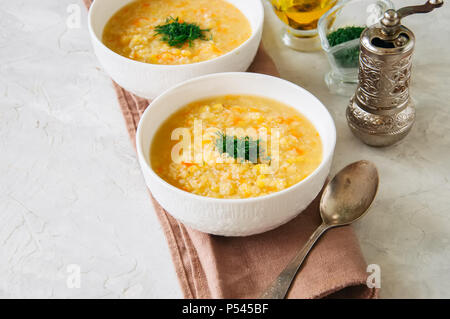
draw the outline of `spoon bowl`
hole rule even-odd
[[[306,257],[315,243],[325,231],[331,228],[350,224],[362,217],[367,211],[376,196],[379,180],[378,173],[375,165],[368,161],[358,161],[347,166],[338,173],[325,188],[320,201],[320,214],[322,219],[322,223],[310,237],[303,247],[261,296],[264,299],[278,299],[285,298],[292,282]]]
[[[350,224],[363,216],[368,210],[376,195],[378,187],[379,179],[377,170],[374,164],[368,161],[363,160],[350,164],[340,171],[330,182],[326,187],[322,195],[320,203],[320,213],[323,221],[326,225],[333,226],[340,226]]]

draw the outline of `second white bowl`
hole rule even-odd
[[[274,77],[253,73],[222,73],[204,76],[187,81],[168,90],[153,101],[144,113],[138,127],[136,138],[138,157],[146,182],[155,199],[174,217],[192,228],[209,233],[228,236],[245,236],[270,230],[292,219],[308,206],[321,190],[329,173],[336,141],[336,132],[334,123],[327,110],[319,100],[306,90],[290,82]],[[296,109],[311,121],[322,139],[323,151],[323,159],[318,168],[304,180],[284,190],[264,196],[244,199],[222,199],[199,196],[179,189],[160,178],[152,169],[149,156],[152,140],[160,125],[172,114],[190,102],[214,96],[229,94],[240,94],[261,96],[277,100]]]
[[[212,73],[247,70],[255,56],[261,40],[264,17],[264,10],[260,0],[226,0],[237,7],[246,17],[249,21],[252,29],[252,34],[250,38],[237,48],[225,54],[214,59],[197,63],[181,65],[166,65],[150,64],[132,60],[124,57],[107,48],[101,41],[104,27],[111,17],[121,8],[134,0],[95,0],[90,9],[88,20],[89,30],[95,53],[101,64],[114,81],[127,90],[141,97],[152,99],[167,89],[174,85],[191,78]]]

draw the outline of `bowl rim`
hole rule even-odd
[[[336,144],[336,127],[333,118],[323,103],[311,93],[302,87],[284,79],[277,77],[264,74],[247,72],[225,72],[221,73],[215,73],[197,77],[180,83],[166,90],[151,102],[144,112],[139,122],[136,132],[136,148],[139,162],[141,163],[141,169],[149,172],[151,176],[170,189],[182,196],[186,196],[191,199],[204,201],[212,203],[236,204],[263,201],[274,197],[281,196],[286,193],[290,192],[304,184],[316,176],[333,157]],[[149,115],[153,105],[158,103],[162,98],[183,86],[187,85],[191,83],[204,81],[210,78],[231,77],[239,77],[244,76],[255,78],[268,79],[279,81],[282,84],[301,91],[305,94],[308,95],[319,104],[318,106],[323,108],[326,115],[326,119],[331,125],[331,133],[330,140],[331,144],[330,151],[326,154],[324,154],[320,163],[312,173],[302,180],[285,189],[261,196],[245,198],[218,198],[199,195],[185,191],[169,183],[160,177],[153,169],[150,164],[146,161],[142,147],[142,134],[144,123]]]
[[[88,28],[90,35],[91,39],[98,45],[109,53],[118,58],[126,63],[131,63],[137,66],[165,69],[163,68],[184,68],[188,69],[197,66],[202,65],[206,66],[211,63],[218,61],[220,59],[225,58],[231,55],[249,43],[253,42],[255,38],[257,38],[262,31],[263,26],[264,22],[264,8],[262,2],[259,0],[253,0],[257,7],[258,14],[258,18],[255,29],[252,28],[252,32],[251,36],[237,47],[230,51],[226,53],[215,58],[203,61],[185,64],[170,65],[160,64],[155,64],[143,62],[131,59],[123,56],[117,53],[106,46],[99,38],[94,31],[92,25],[93,17],[92,17],[94,10],[96,10],[98,5],[95,5],[99,2],[94,0],[89,10],[88,15]],[[248,20],[247,16],[239,9],[236,7],[247,19]]]

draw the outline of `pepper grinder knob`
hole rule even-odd
[[[381,24],[386,27],[392,27],[396,26],[400,24],[400,19],[399,15],[396,10],[390,9],[384,13],[384,16],[381,21]]]

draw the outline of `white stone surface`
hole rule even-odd
[[[182,297],[163,234],[153,211],[109,78],[101,69],[92,52],[86,27],[86,12],[78,0],[15,0],[2,2],[0,9],[0,297],[49,298],[121,298],[134,297],[155,298]],[[354,160],[369,159],[377,164],[381,177],[380,191],[369,215],[355,226],[368,262],[380,265],[382,273],[382,298],[450,297],[450,147],[450,91],[448,87],[450,64],[448,35],[450,31],[450,13],[446,7],[430,14],[406,18],[404,23],[415,31],[417,38],[412,87],[412,92],[417,104],[417,122],[410,135],[400,144],[384,149],[369,148],[352,136],[345,122],[344,113],[348,98],[330,95],[322,79],[328,67],[324,53],[299,53],[283,47],[278,38],[278,25],[272,15],[267,15],[263,43],[275,60],[283,77],[308,89],[328,107],[336,122],[338,137],[333,173]],[[68,28],[66,24],[69,4],[79,4],[82,15],[81,28]],[[81,288],[69,288],[67,267],[72,264],[81,266]],[[412,2],[403,0],[396,2],[398,6]]]

